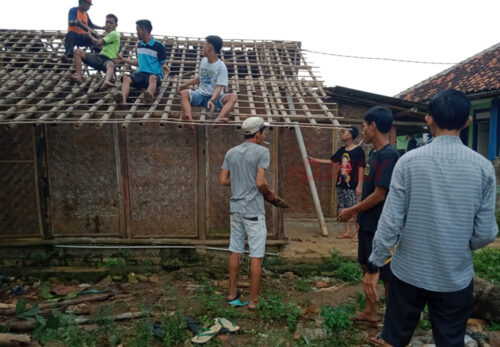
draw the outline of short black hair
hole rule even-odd
[[[355,127],[351,127],[347,129],[351,134],[354,141],[355,138],[356,139],[359,134],[359,130]]]
[[[221,37],[214,35],[210,35],[206,37],[205,40],[213,46],[216,53],[219,54],[220,54],[222,46],[223,46],[223,41]]]
[[[266,128],[265,126],[262,127],[258,130],[260,131],[254,132],[256,133],[249,135],[251,134],[245,134],[244,137],[245,140],[248,139],[254,138],[255,136],[258,132],[263,133]]]
[[[118,19],[116,15],[109,13],[111,14],[106,15],[106,18],[112,18],[114,19],[116,24],[118,23]]]
[[[375,106],[367,111],[364,118],[367,124],[372,124],[370,123],[375,122],[377,130],[384,134],[389,133],[393,122],[393,115],[391,110],[386,107],[379,106]]]
[[[442,129],[455,130],[461,129],[465,124],[469,116],[471,104],[466,95],[459,91],[452,89],[447,89],[436,94],[430,101],[428,109],[437,126]]]
[[[136,20],[136,25],[144,29],[149,33],[151,33],[152,29],[152,25],[151,21],[150,21],[146,19]]]
[[[83,4],[81,3],[86,3],[91,5],[89,1],[85,0],[79,0],[79,5]]]

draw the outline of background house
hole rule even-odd
[[[462,132],[461,137],[463,142],[470,147],[491,160],[498,156],[500,145],[499,138],[500,130],[499,115],[500,81],[500,43],[499,43],[456,65],[402,92],[396,96],[409,101],[426,103],[438,92],[446,89],[453,88],[463,92],[469,97],[472,103],[471,112],[473,119],[472,124]]]

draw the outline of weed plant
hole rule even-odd
[[[335,307],[327,306],[322,308],[320,314],[324,320],[322,326],[327,336],[330,346],[341,347],[354,345],[357,339],[357,335],[354,328],[352,320],[354,313],[352,306],[348,305],[341,305],[343,306]]]
[[[295,332],[297,325],[298,319],[298,315],[302,313],[300,309],[295,302],[286,303],[282,299],[281,295],[277,294],[271,294],[266,297],[261,298],[257,306],[257,310],[264,321],[270,322],[274,322],[280,320],[285,320],[288,328],[290,332]]]
[[[474,268],[476,275],[495,284],[500,285],[500,249],[495,249],[487,248],[474,252],[473,258],[474,264]]]

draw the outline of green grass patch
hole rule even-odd
[[[297,325],[298,319],[298,315],[302,313],[300,309],[295,302],[291,302],[287,303],[283,300],[281,294],[271,294],[267,296],[262,298],[261,298],[257,306],[257,311],[259,312],[262,319],[267,322],[273,322],[281,320],[285,320],[288,328],[290,332],[295,332]]]
[[[358,283],[362,281],[362,270],[357,262],[350,261],[344,257],[340,256],[338,251],[330,251],[331,258],[329,258],[327,262],[330,264],[334,272],[334,276],[339,279],[350,284],[354,284]]]
[[[294,284],[294,288],[296,291],[305,292],[309,291],[311,288],[311,286],[308,281],[300,277],[298,277],[295,282]]]
[[[352,306],[348,305],[341,305],[343,306],[335,307],[327,306],[322,308],[320,314],[324,320],[322,326],[323,329],[328,337],[328,341],[331,342],[331,346],[342,347],[355,345],[358,338],[353,324],[354,310]]]
[[[481,250],[475,251],[473,256],[474,264],[474,268],[476,275],[484,279],[496,284],[500,284],[500,249],[495,249],[487,248]]]

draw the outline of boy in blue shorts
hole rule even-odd
[[[228,72],[226,66],[218,57],[221,51],[223,40],[218,36],[211,35],[206,37],[202,53],[204,57],[201,61],[199,69],[199,75],[195,78],[181,85],[178,89],[180,95],[183,112],[181,119],[189,121],[193,121],[191,110],[191,106],[202,106],[207,108],[210,113],[214,112],[216,109],[221,110],[215,120],[216,123],[226,123],[229,121],[228,114],[233,110],[237,97],[233,94],[224,94],[224,87],[228,87]],[[199,88],[195,90],[187,89],[190,86],[199,84]],[[190,127],[194,128],[191,122]]]

